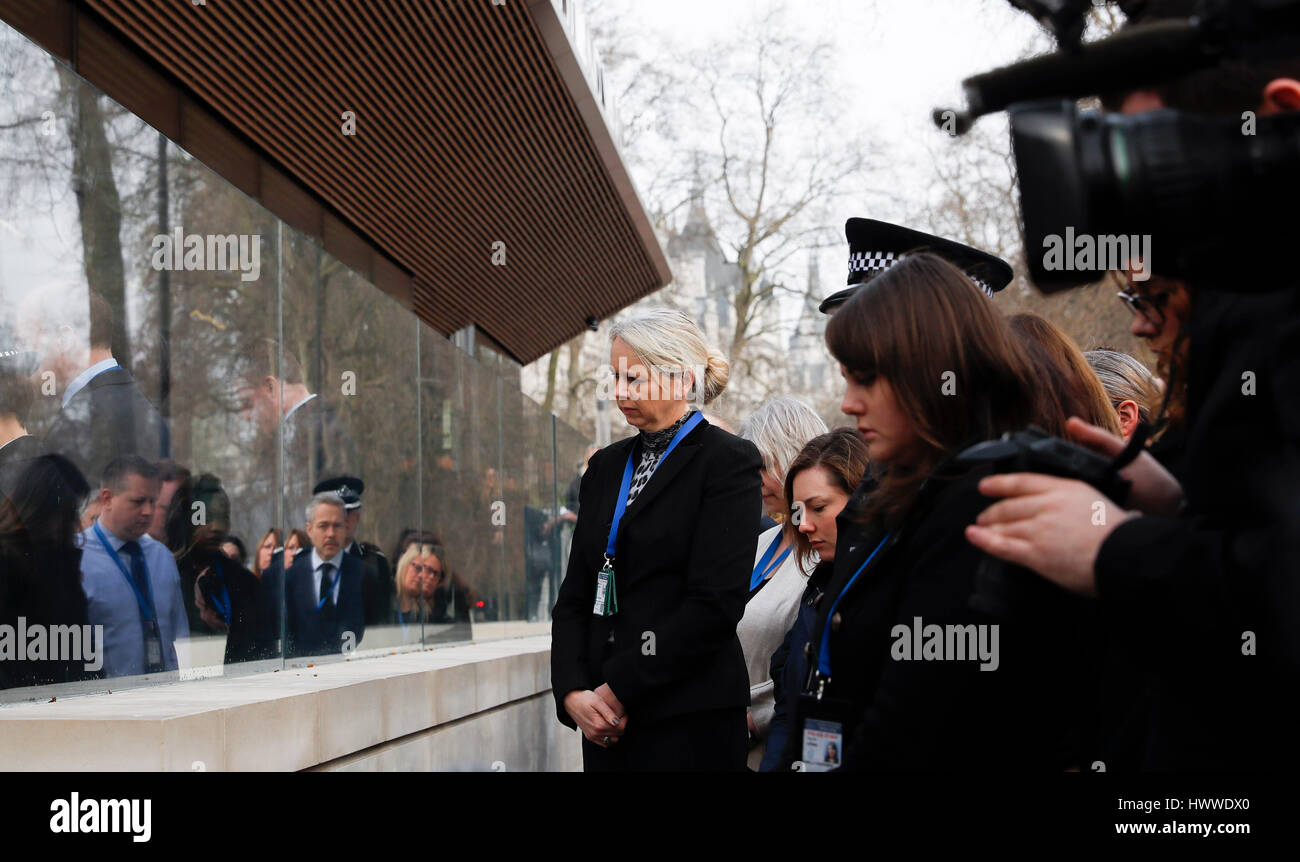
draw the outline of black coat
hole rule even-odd
[[[226,634],[224,664],[279,657],[275,646],[278,638],[279,615],[270,616],[267,611],[270,605],[262,594],[263,587],[257,576],[217,551],[195,550],[178,558],[177,566],[192,637],[213,633],[199,613],[194,596],[195,583],[205,568],[209,571],[202,586],[207,604],[215,610],[216,605],[209,596],[219,593],[218,579],[224,584],[230,603],[231,618]]]
[[[86,650],[84,636],[88,621],[86,597],[82,588],[80,567],[81,551],[75,547],[32,542],[25,530],[0,537],[0,624],[17,631],[19,618],[23,618],[28,626],[75,626],[82,629],[78,636]],[[85,670],[86,660],[71,660],[63,656],[41,660],[24,659],[8,656],[0,664],[0,689],[69,682],[102,677],[102,672]]]
[[[809,643],[826,584],[833,571],[833,564],[822,562],[810,574],[799,604],[795,620],[782,643],[773,654],[769,664],[770,677],[774,683],[774,710],[769,726],[766,749],[758,772],[770,772],[780,767],[783,753],[791,732],[790,727],[795,712],[797,699],[807,675],[809,656],[804,646]]]
[[[1137,518],[1121,524],[1102,545],[1095,567],[1100,602],[1108,629],[1107,718],[1100,757],[1110,770],[1293,770],[1300,766],[1300,713],[1295,704],[1300,686],[1300,324],[1300,290],[1292,287],[1266,295],[1234,296],[1197,289],[1188,326],[1190,365],[1186,424],[1172,441],[1152,448],[1182,483],[1188,508],[1180,518]]]
[[[118,367],[99,374],[87,383],[59,413],[44,438],[44,444],[48,451],[59,453],[74,461],[93,489],[98,487],[104,467],[116,456],[133,452],[153,462],[170,454],[169,430],[161,416],[140,390],[136,382],[125,369]]]
[[[367,625],[379,625],[387,622],[392,612],[395,590],[394,578],[388,559],[377,546],[362,542],[353,542],[345,553],[357,558],[362,565],[365,608],[365,620]]]
[[[1057,771],[1079,763],[1077,727],[1087,653],[1085,602],[1020,569],[1008,566],[1004,574],[1015,586],[1015,602],[1009,616],[993,616],[971,605],[982,554],[965,540],[964,530],[992,500],[978,493],[977,484],[985,469],[941,480],[932,478],[900,528],[895,529],[838,604],[830,634],[831,675],[824,697],[843,700],[844,769],[926,771]],[[895,625],[913,627],[918,616],[922,625],[999,625],[996,670],[980,670],[980,660],[901,660],[894,657]],[[831,607],[852,576],[886,535],[878,527],[846,530],[838,539],[834,572],[821,601],[811,639],[810,666],[814,666]],[[793,724],[781,763],[786,768],[801,755],[801,730]]]
[[[351,631],[353,646],[361,644],[365,626],[365,605],[361,562],[355,555],[343,553],[337,578],[341,578],[337,605],[329,601],[319,610],[312,563],[312,551],[300,553],[287,572],[284,589],[288,646],[287,657],[340,654],[346,644],[345,635]],[[271,587],[272,582],[267,582],[263,589]]]
[[[620,482],[629,453],[639,458],[638,436],[612,444],[594,455],[581,482],[581,504],[566,575],[552,617],[552,684],[560,722],[575,727],[562,702],[569,691],[594,689],[606,682],[627,710],[630,726],[703,711],[739,708],[743,764],[743,708],[749,704],[749,682],[736,627],[743,614],[757,542],[755,530],[761,508],[760,457],[753,444],[702,421],[662,463],[626,511],[622,521],[615,556],[618,613],[609,617],[593,615],[595,591]]]
[[[19,437],[0,447],[0,503],[2,503],[15,487],[22,472],[33,460],[45,454],[46,450],[42,443],[30,434]]]

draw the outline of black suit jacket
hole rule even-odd
[[[59,413],[43,440],[47,449],[64,455],[75,463],[93,488],[97,487],[104,468],[112,458],[122,454],[135,453],[153,462],[170,454],[169,429],[159,413],[143,394],[129,372],[119,367],[101,373],[88,382]]]
[[[348,556],[353,556],[361,563],[363,575],[363,591],[365,606],[365,620],[367,624],[376,625],[386,623],[392,614],[395,590],[394,578],[387,558],[377,546],[361,542],[353,542],[345,552]]]
[[[615,443],[593,455],[580,487],[581,504],[566,575],[552,617],[552,684],[560,722],[575,727],[562,702],[569,691],[593,689],[606,682],[634,720],[644,722],[699,711],[749,705],[749,682],[736,627],[743,614],[757,542],[755,530],[761,508],[760,457],[754,445],[703,421],[679,443],[624,513],[615,554],[618,613],[609,617],[593,615],[596,585],[625,463],[630,452],[639,460],[638,436]]]
[[[341,578],[337,605],[329,601],[319,611],[310,551],[303,551],[289,568],[285,582],[288,650],[288,657],[340,654],[345,644],[345,633],[352,632],[354,645],[359,645],[364,634],[365,622],[365,609],[362,565],[357,557],[347,553],[342,554],[341,569],[335,576]]]

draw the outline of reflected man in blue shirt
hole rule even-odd
[[[139,455],[121,455],[105,467],[99,498],[102,513],[93,525],[81,534],[83,586],[87,599],[89,624],[104,626],[104,672],[106,677],[160,673],[178,669],[175,640],[190,636],[177,568],[170,550],[147,535],[160,487],[158,469]]]

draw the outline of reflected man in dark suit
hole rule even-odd
[[[273,446],[278,431],[283,455],[283,481],[284,511],[289,512],[314,493],[315,483],[322,477],[355,475],[358,467],[356,448],[336,409],[308,387],[299,361],[292,350],[284,349],[273,339],[261,339],[248,346],[236,394],[243,413],[254,420],[261,438]],[[274,497],[272,493],[252,496],[259,501],[247,514],[251,522],[257,524],[274,523]],[[265,476],[268,485],[274,481],[273,476]],[[275,469],[268,463],[268,473]]]
[[[45,449],[65,455],[87,476],[99,476],[113,457],[135,453],[153,462],[168,455],[170,447],[169,429],[156,408],[149,402],[130,373],[118,363],[111,351],[114,309],[95,291],[89,290],[90,315],[85,329],[56,309],[52,298],[42,293],[28,306],[41,372],[52,371],[56,384],[62,386],[61,409],[44,438]]]
[[[362,640],[365,625],[362,565],[357,557],[344,552],[343,541],[346,532],[344,502],[336,493],[324,492],[312,497],[307,507],[307,531],[313,542],[312,551],[299,555],[289,568],[285,579],[288,655],[292,657],[349,652]]]

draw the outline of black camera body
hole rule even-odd
[[[1009,108],[1012,142],[1019,173],[1026,257],[1032,281],[1045,293],[1099,280],[1107,271],[1133,269],[1138,282],[1155,274],[1238,292],[1277,288],[1269,278],[1242,278],[1242,272],[1289,272],[1294,213],[1300,200],[1300,112],[1264,117],[1207,117],[1167,109],[1126,116],[1079,110],[1069,101],[1019,103]]]
[[[992,465],[992,473],[1036,473],[1083,481],[1122,506],[1129,495],[1131,483],[1119,475],[1119,469],[1125,462],[1123,456],[1113,461],[1089,450],[1048,434],[1040,428],[1031,426],[1025,430],[1006,434],[999,439],[979,443],[964,450],[954,458],[956,464],[971,467]],[[976,575],[975,589],[969,601],[971,608],[995,619],[1004,620],[1014,617],[1019,600],[1027,586],[1042,587],[1032,575],[1028,586],[1008,571],[1004,562],[985,554]]]
[[[1269,291],[1292,272],[1290,227],[1300,192],[1300,111],[1260,117],[1246,104],[1237,116],[1210,117],[1166,109],[1125,115],[1076,110],[1075,98],[1128,92],[1223,64],[1288,60],[1300,55],[1300,0],[1201,0],[1191,17],[1146,21],[1094,42],[1079,42],[1083,19],[1092,4],[1081,0],[1009,0],[1051,29],[1063,50],[967,78],[963,82],[965,110],[935,109],[934,120],[942,129],[964,133],[981,115],[1008,111],[1020,191],[1025,251],[1032,281],[1044,294],[1097,281],[1108,271],[1134,269],[1136,282],[1155,274],[1230,292]],[[1140,12],[1141,2],[1120,3],[1126,13]]]
[[[979,443],[964,450],[955,457],[956,463],[970,466],[992,464],[994,473],[1030,472],[1080,480],[1092,486],[1109,498],[1122,505],[1128,497],[1131,483],[1120,476],[1115,462],[1090,450],[1048,434],[1036,425],[1024,430],[1006,434],[998,439]]]

